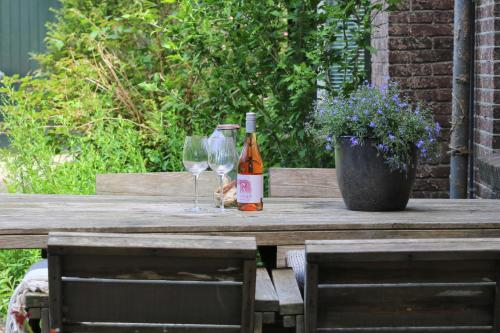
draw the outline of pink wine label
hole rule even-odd
[[[237,203],[260,203],[263,197],[263,175],[249,175],[237,174]]]

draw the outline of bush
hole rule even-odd
[[[39,251],[33,250],[11,250],[7,251],[5,250],[0,252],[0,318],[5,317],[10,299],[11,295],[16,287],[22,279],[28,267],[37,261],[40,257]]]

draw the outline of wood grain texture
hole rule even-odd
[[[266,269],[267,268],[257,268],[256,277],[256,286],[255,307],[255,311],[262,312],[275,311],[279,311],[279,303],[277,295],[270,277]]]
[[[48,248],[51,253],[58,253],[59,249],[63,249],[64,254],[81,254],[81,249],[84,248],[86,254],[98,254],[103,255],[122,254],[125,249],[130,255],[142,255],[146,256],[153,251],[155,255],[184,256],[193,256],[194,253],[199,257],[223,257],[227,256],[254,259],[257,247],[254,238],[242,237],[207,236],[201,235],[147,235],[137,234],[89,233],[75,233],[53,232],[49,234]]]
[[[287,263],[287,253],[290,251],[300,250],[304,250],[304,246],[302,245],[294,245],[288,246],[284,245],[286,246],[277,246],[276,259],[276,267],[279,268],[284,268],[289,267]]]
[[[179,197],[194,197],[194,176],[188,172],[167,172],[165,173],[134,173],[112,174],[99,174],[96,178],[96,194],[103,195],[141,195],[156,196]],[[212,172],[202,172],[198,180],[198,193],[200,197],[206,197],[211,198],[218,185],[218,181]]]
[[[269,193],[270,197],[287,197],[310,198],[341,198],[341,194],[338,185],[336,173],[336,169],[302,168],[269,168]]]
[[[276,269],[272,271],[273,282],[278,296],[280,308],[280,314],[285,315],[295,315],[304,313],[304,303],[293,270],[284,268],[286,269]],[[294,326],[295,324],[295,318],[294,321]]]
[[[243,238],[238,241],[229,237],[194,235],[155,235],[84,233],[67,233],[58,232],[49,234],[48,248],[49,258],[50,306],[53,326],[67,332],[103,332],[105,327],[110,332],[130,332],[136,330],[144,332],[165,330],[169,332],[220,332],[225,331],[251,333],[253,329],[256,265],[256,245],[254,239]]]
[[[500,260],[500,239],[485,238],[481,239],[398,239],[374,240],[306,241],[306,284],[305,288],[306,302],[305,310],[306,332],[326,331],[339,332],[351,332],[430,331],[434,332],[455,331],[466,332],[491,331],[498,315],[495,311],[497,296],[498,264]]]
[[[186,213],[184,209],[192,206],[192,200],[149,196],[73,196],[51,195],[22,195],[0,194],[0,248],[45,248],[48,233],[56,231],[160,234],[171,233],[240,236],[251,236],[256,238],[259,245],[302,245],[305,240],[344,239],[457,237],[500,237],[500,203],[495,200],[443,200],[411,199],[407,210],[402,212],[354,212],[346,209],[341,199],[269,198],[265,200],[265,209],[261,212],[243,212],[231,209],[222,219],[218,213],[209,211],[199,214]],[[201,206],[209,207],[212,201],[204,201]]]

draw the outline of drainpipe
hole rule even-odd
[[[469,138],[470,74],[469,70],[471,55],[470,49],[471,35],[470,13],[472,9],[472,0],[455,0],[454,13],[454,38],[453,71],[452,110],[452,120],[450,146],[451,159],[450,182],[450,199],[467,198],[469,147]]]
[[[476,44],[475,31],[476,9],[476,1],[472,0],[472,8],[470,12],[471,42],[470,43],[470,67],[469,71],[471,80],[470,79],[469,108],[469,152],[468,189],[468,198],[470,199],[475,198],[475,183],[474,169],[475,165],[474,154],[474,138],[475,116],[475,50]]]

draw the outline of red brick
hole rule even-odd
[[[445,9],[452,10],[454,7],[454,1],[452,0],[413,0],[412,3],[412,10],[447,10]]]

